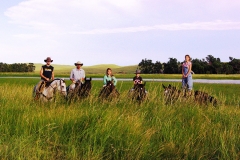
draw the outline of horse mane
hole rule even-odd
[[[57,78],[53,80],[52,81],[52,82],[56,80],[62,80],[65,84],[65,80],[62,78]]]

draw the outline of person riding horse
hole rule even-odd
[[[54,80],[54,68],[55,67],[51,66],[51,62],[53,62],[53,60],[49,57],[48,57],[43,61],[47,63],[41,67],[40,72],[41,81],[37,84],[36,89],[37,94],[40,94],[42,90],[45,86],[47,82],[52,82],[50,81]]]
[[[132,89],[131,89],[129,93],[129,97],[131,97],[133,101],[134,100],[139,100],[141,101],[144,100],[146,97],[147,90],[146,92],[145,86],[146,82],[144,83],[143,84],[143,80],[141,76],[140,77],[141,71],[137,69],[135,73],[137,75],[133,77],[133,85],[134,85]]]
[[[113,81],[114,86],[118,85],[117,84],[117,80],[113,74],[112,73],[112,69],[111,68],[107,68],[106,73],[104,76],[103,81],[104,85],[103,86],[104,88],[107,84],[107,81]]]
[[[112,93],[114,93],[114,95],[119,96],[119,93],[115,87],[117,84],[117,80],[112,73],[112,69],[111,68],[107,68],[106,73],[104,76],[103,81],[103,85],[104,83],[103,87],[100,92],[99,97],[106,98]]]
[[[82,83],[84,83],[85,76],[85,72],[81,67],[83,66],[83,62],[82,64],[79,60],[78,62],[74,63],[76,67],[77,68],[72,69],[70,76],[70,81],[71,79],[72,83],[71,85],[67,87],[67,90],[73,91],[75,88],[79,86],[80,87]]]
[[[138,84],[143,84],[143,80],[141,76],[140,77],[141,71],[140,70],[136,70],[135,74],[137,75],[133,77],[133,81],[134,87],[130,90],[132,91],[136,90],[135,89]],[[146,93],[148,92],[146,91],[145,91]]]

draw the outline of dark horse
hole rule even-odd
[[[170,84],[167,86],[166,86],[162,84],[162,85],[164,89],[164,96],[166,104],[171,104],[177,101],[179,98],[184,96],[184,93],[180,90],[178,90],[175,86],[171,86]]]
[[[70,91],[69,89],[68,92],[68,98],[72,99],[75,98],[85,98],[89,96],[90,94],[91,89],[92,87],[91,82],[92,78],[90,77],[91,78],[86,78],[86,76],[83,83],[79,81],[78,81],[74,84],[75,86],[74,90]]]
[[[119,93],[115,87],[113,83],[113,81],[107,81],[106,87],[105,85],[103,88],[102,88],[98,97],[102,99],[105,99],[111,97],[111,98],[115,98],[119,97],[120,94]]]
[[[201,91],[195,91],[194,93],[194,97],[195,101],[199,103],[200,104],[206,104],[204,105],[212,104],[213,106],[217,106],[217,102],[218,103],[216,98],[212,96],[205,92]]]
[[[147,96],[146,91],[145,87],[146,83],[146,82],[142,83],[144,84],[139,84],[139,83],[134,85],[134,88],[130,90],[130,96],[132,99],[133,100],[137,100],[142,101],[146,99],[146,94]]]

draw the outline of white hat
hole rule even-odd
[[[83,65],[83,63],[82,63],[79,61],[75,63],[75,67],[77,65]]]

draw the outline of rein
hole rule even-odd
[[[60,82],[60,86],[61,92],[62,94],[62,82],[65,83],[64,80],[60,79],[54,79],[50,84],[49,86],[53,89],[54,93],[57,87],[57,84],[54,88],[52,85],[52,82],[56,80],[59,80]],[[41,93],[40,94],[44,96],[42,97],[45,97],[48,101],[52,99],[54,97],[50,97],[48,98],[45,94]]]

